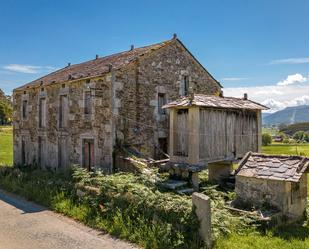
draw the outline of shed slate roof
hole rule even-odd
[[[309,164],[309,158],[300,156],[273,155],[268,155],[248,152],[241,162],[240,161],[239,166],[235,173],[238,176],[250,177],[254,178],[274,180],[294,182],[298,182],[300,179],[303,173],[307,173]]]
[[[113,70],[121,69],[138,58],[144,55],[148,54],[161,48],[172,43],[172,42],[177,41],[193,58],[218,84],[221,88],[221,84],[217,81],[212,76],[199,62],[184,45],[179,39],[175,38],[170,40],[165,41],[155,44],[147,46],[132,49],[132,50],[122,52],[99,58],[81,63],[68,66],[51,73],[31,82],[20,87],[14,90],[23,90],[27,88],[34,87],[42,85],[44,86],[56,83],[79,79],[92,77],[96,77],[104,74],[110,72],[110,65]]]
[[[250,100],[240,98],[228,97],[222,97],[211,95],[194,94],[193,98],[190,96],[186,96],[169,103],[163,106],[163,108],[171,108],[175,107],[178,108],[194,106],[207,107],[220,108],[241,109],[264,110],[270,109],[269,108],[265,106]]]

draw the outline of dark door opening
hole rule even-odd
[[[168,139],[166,138],[158,138],[158,144],[159,146],[157,154],[157,158],[159,159],[163,159],[167,158],[166,154],[168,154]]]
[[[84,139],[83,142],[83,167],[90,171],[94,166],[94,140],[92,139]]]

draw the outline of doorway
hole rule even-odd
[[[83,167],[87,169],[89,171],[94,168],[94,140],[92,139],[83,139]]]

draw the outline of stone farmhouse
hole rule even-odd
[[[88,169],[101,169],[107,172],[112,172],[113,168],[114,149],[117,144],[132,146],[145,154],[155,158],[161,150],[167,152],[168,140],[168,120],[167,111],[161,107],[170,101],[194,92],[211,95],[220,95],[222,87],[185,47],[175,34],[173,39],[152,45],[138,48],[131,46],[130,50],[104,57],[97,56],[92,60],[80,64],[68,65],[61,69],[20,87],[14,90],[13,95],[14,121],[14,164],[37,164],[44,168],[65,168],[77,163]]]

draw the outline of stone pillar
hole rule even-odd
[[[208,180],[211,182],[220,182],[222,179],[227,178],[229,177],[232,171],[232,162],[228,161],[223,161],[225,162],[209,163],[208,166]]]
[[[193,205],[195,208],[195,212],[199,221],[200,225],[199,230],[199,235],[200,237],[204,242],[208,249],[212,247],[211,230],[211,211],[210,198],[204,194],[196,192],[192,194],[192,201]]]
[[[199,163],[199,124],[200,126],[199,119],[199,107],[191,107],[190,109],[189,107],[188,120],[188,130],[189,134],[188,139],[188,163],[191,164],[198,165]]]
[[[192,174],[191,179],[194,190],[198,191],[199,189],[199,179],[198,172],[192,172]]]

